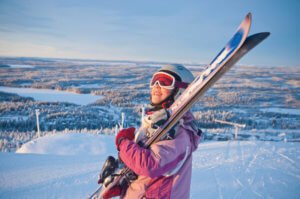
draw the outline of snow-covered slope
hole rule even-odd
[[[201,198],[198,196],[203,196],[203,198],[299,198],[300,194],[300,143],[294,143],[274,142],[254,141],[230,141],[226,142],[217,142],[203,143],[199,145],[199,149],[194,153],[193,158],[192,198]]]
[[[0,198],[85,198],[96,189],[98,173],[107,155],[117,155],[114,146],[114,136],[78,134],[69,134],[65,135],[60,135],[44,137],[36,140],[25,145],[20,149],[17,154],[11,153],[0,153]],[[201,143],[198,150],[193,154],[193,173],[191,194],[191,198],[299,198],[300,192],[300,143],[294,143],[250,141],[230,141],[228,142],[213,142]]]
[[[59,133],[61,134],[54,134],[45,136],[31,141],[25,144],[19,149],[15,153],[23,153],[44,154],[67,155],[97,155],[106,154],[111,151],[114,151],[114,145],[112,144],[114,137],[112,136],[106,136],[104,135],[100,136],[96,135],[79,133],[65,134]]]

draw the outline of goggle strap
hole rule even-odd
[[[175,85],[174,86],[178,88],[187,88],[189,84],[188,83],[175,81]]]

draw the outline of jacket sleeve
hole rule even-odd
[[[161,141],[154,144],[148,149],[141,147],[133,141],[126,139],[121,142],[120,147],[120,157],[124,163],[138,175],[148,176],[152,178],[160,176],[169,171],[175,168],[178,163],[185,158],[186,153],[188,148],[190,144],[190,139],[186,132],[182,132],[174,139]],[[185,129],[181,128],[180,131],[185,131]]]

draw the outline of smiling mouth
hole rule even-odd
[[[159,92],[154,92],[153,95],[156,96],[160,96],[163,95]]]

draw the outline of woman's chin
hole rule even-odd
[[[152,103],[155,104],[159,104],[162,100],[159,98],[152,97]]]

